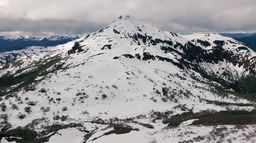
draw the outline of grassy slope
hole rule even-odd
[[[35,62],[36,68],[24,73],[17,76],[14,76],[17,74],[22,71],[18,71],[17,73],[9,75],[6,75],[0,78],[0,96],[3,96],[8,94],[19,90],[27,87],[34,82],[35,82],[35,79],[39,76],[43,76],[47,75],[47,74],[55,71],[56,70],[61,68],[62,64],[58,64],[61,60],[62,59],[58,56],[53,57],[47,58],[36,63]]]

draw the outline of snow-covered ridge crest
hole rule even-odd
[[[1,96],[0,104],[2,112],[0,112],[0,129],[9,131],[23,126],[40,133],[37,139],[43,136],[51,142],[66,140],[66,136],[73,134],[72,138],[77,136],[78,142],[83,141],[92,143],[113,140],[124,137],[129,138],[140,139],[144,142],[170,142],[174,137],[177,142],[187,141],[180,135],[188,134],[187,130],[194,131],[189,134],[189,139],[196,140],[198,130],[206,130],[211,135],[214,127],[190,125],[199,120],[202,115],[209,114],[215,117],[215,112],[226,111],[223,113],[228,113],[232,110],[243,110],[250,111],[255,107],[254,102],[235,95],[236,91],[230,92],[233,88],[221,91],[214,87],[227,88],[223,83],[235,80],[247,70],[252,72],[255,68],[253,61],[253,53],[241,44],[233,43],[237,48],[229,50],[229,40],[216,35],[207,40],[202,37],[195,36],[190,39],[184,36],[171,32],[166,32],[127,16],[122,16],[106,27],[98,31],[65,44],[46,50],[39,49],[35,50],[31,49],[23,50],[21,55],[18,54],[17,58],[0,67],[1,76]],[[227,69],[230,76],[224,76],[227,71],[218,69]],[[215,139],[214,136],[206,137],[210,140]],[[5,56],[11,55],[16,53],[8,52]],[[221,78],[221,82],[215,80]],[[227,129],[234,127],[229,125]]]
[[[150,25],[138,20],[135,18],[131,16],[120,16],[119,18],[114,21],[114,22],[109,25],[109,28],[114,29],[122,33],[126,33],[133,34],[140,33],[163,39],[167,39],[175,36],[178,36],[178,34],[173,32],[173,33],[171,32],[163,31],[160,29]],[[173,35],[170,34],[172,33]],[[168,38],[167,37],[168,35]]]
[[[101,29],[97,32],[89,35],[99,35],[111,37],[117,37],[115,38],[122,36],[121,38],[130,38],[134,36],[138,36],[138,34],[144,36],[150,36],[150,38],[155,39],[167,40],[171,40],[175,41],[176,40],[184,44],[186,41],[186,39],[185,39],[177,34],[178,33],[164,31],[160,30],[160,29],[150,25],[142,22],[131,16],[120,16],[119,18],[115,20],[109,25],[104,28]]]
[[[60,34],[49,32],[34,33],[30,32],[18,31],[7,31],[5,32],[0,32],[0,37],[1,37],[6,40],[10,40],[25,39],[42,40],[46,38],[52,40],[57,40],[59,38],[63,37],[72,38],[76,38],[81,36],[83,35],[76,34],[72,34],[60,33]]]

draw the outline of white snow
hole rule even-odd
[[[45,38],[46,38],[50,40],[56,40],[64,37],[69,38],[76,38],[81,36],[81,35],[66,33],[60,33],[44,32],[36,33],[20,31],[3,31],[5,32],[0,32],[0,37],[2,37],[7,40],[25,39],[42,40]]]
[[[105,136],[98,139],[97,140],[88,142],[89,143],[122,143],[120,142],[125,143],[149,143],[150,140],[148,139],[147,135],[143,132],[138,132],[134,131],[127,134],[123,134],[119,135],[114,134]]]
[[[185,121],[180,124],[180,127],[191,125],[194,121],[199,120],[197,119],[193,119]]]
[[[75,128],[69,128],[67,129],[63,129],[59,131],[54,135],[51,137],[47,143],[83,143],[84,139],[83,140],[83,136],[86,134],[82,132]]]
[[[10,141],[10,142],[5,139],[6,138],[1,138],[3,139],[0,141],[0,143],[17,143],[14,141]]]
[[[233,40],[216,34],[195,34],[186,36],[174,35],[169,32],[165,32],[151,26],[135,20],[131,17],[125,17],[114,22],[109,26],[103,29],[103,32],[92,33],[89,37],[83,37],[74,41],[45,50],[39,48],[22,50],[13,52],[18,54],[18,60],[23,63],[19,66],[11,65],[9,68],[0,70],[0,77],[7,73],[14,73],[22,69],[29,70],[29,67],[35,66],[38,61],[58,55],[63,57],[65,62],[63,67],[67,67],[47,75],[42,81],[38,83],[33,91],[26,91],[23,89],[17,92],[17,96],[4,98],[0,103],[5,103],[7,107],[5,112],[8,116],[8,122],[11,123],[13,128],[20,126],[25,126],[34,120],[43,117],[48,119],[37,126],[36,130],[41,130],[41,124],[45,124],[50,125],[58,123],[88,123],[91,131],[97,130],[96,135],[102,133],[101,129],[101,125],[90,124],[90,121],[97,119],[105,120],[135,118],[142,115],[141,121],[154,125],[155,129],[141,128],[140,126],[140,131],[131,131],[130,133],[119,135],[111,134],[90,142],[126,142],[155,143],[178,142],[185,139],[192,139],[200,135],[208,135],[214,127],[202,127],[189,125],[197,119],[185,121],[177,128],[169,129],[165,129],[166,126],[160,121],[153,123],[150,119],[152,112],[160,112],[173,111],[172,115],[188,111],[198,112],[208,110],[222,111],[229,109],[237,109],[250,110],[254,108],[253,106],[237,106],[236,103],[252,103],[244,99],[238,98],[233,95],[221,96],[212,91],[212,87],[206,82],[210,82],[203,78],[197,73],[189,69],[182,69],[170,62],[162,61],[156,59],[146,61],[135,58],[126,58],[122,55],[127,54],[133,55],[137,54],[142,57],[144,53],[149,53],[155,56],[161,56],[177,62],[182,57],[175,52],[165,53],[160,47],[169,45],[163,44],[152,45],[148,42],[139,45],[136,41],[128,37],[138,33],[150,36],[154,39],[170,40],[174,43],[184,44],[194,38],[198,38],[209,41],[213,45],[214,39]],[[84,133],[75,128],[62,129],[56,134],[50,138],[49,142],[56,143],[63,143],[68,142],[77,143],[83,140]],[[243,67],[235,66],[225,61],[216,64],[202,63],[201,66],[205,68],[210,72],[223,72],[225,68],[232,72],[233,75],[241,76],[244,71]],[[66,52],[73,48],[75,41],[79,43],[85,51],[68,55]],[[207,103],[206,100],[235,104],[231,106],[222,106],[211,103]],[[52,119],[57,115],[62,116],[66,116],[68,120],[62,121]],[[24,108],[31,107],[31,113],[25,113]],[[101,49],[108,44],[112,44],[111,49]],[[26,118],[22,119],[18,118],[19,114],[24,114]],[[27,105],[31,101],[36,102],[35,106]],[[0,55],[2,57],[12,54],[7,52]],[[18,106],[18,109],[11,109],[14,104]],[[200,82],[192,77],[192,72],[196,78],[203,82]],[[117,30],[120,34],[113,33],[113,29]],[[168,90],[168,94],[164,95],[163,90]],[[39,92],[41,89],[45,89],[46,93]],[[256,54],[251,51],[250,57]],[[40,76],[35,79],[43,79]],[[64,106],[68,109],[64,111]],[[115,60],[114,57],[120,57]],[[187,133],[189,131],[194,133]]]

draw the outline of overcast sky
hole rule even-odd
[[[130,15],[145,22],[158,27],[164,30],[178,32],[203,32],[246,31],[256,31],[256,0],[0,0],[0,31],[19,31],[42,32],[61,32],[86,33],[94,31],[101,27],[109,24],[120,15]]]

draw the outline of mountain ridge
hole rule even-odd
[[[171,142],[174,137],[178,142],[189,140],[196,141],[195,137],[199,136],[201,132],[194,133],[199,129],[207,128],[210,141],[215,141],[216,136],[209,134],[214,128],[203,126],[194,126],[190,124],[215,125],[227,125],[225,119],[229,119],[232,126],[237,124],[234,119],[243,115],[241,123],[247,126],[255,115],[254,111],[255,101],[250,99],[243,93],[255,95],[254,87],[244,87],[245,83],[241,83],[240,78],[253,76],[255,71],[255,53],[242,44],[230,38],[226,38],[216,34],[202,34],[183,36],[173,32],[165,32],[151,26],[138,21],[130,16],[122,16],[106,27],[98,31],[65,44],[48,49],[28,49],[18,52],[19,56],[14,59],[12,51],[1,56],[3,62],[0,65],[1,76],[0,81],[1,96],[0,105],[2,110],[0,127],[1,131],[0,136],[11,141],[21,142],[26,141],[50,140],[58,136],[57,132],[68,132],[82,134],[84,142],[107,142],[109,137],[117,138],[113,134],[120,135],[123,139],[136,137],[147,142]],[[20,126],[33,134],[33,138],[15,134]],[[188,131],[192,131],[187,139],[177,135]],[[176,137],[167,135],[172,132]],[[252,81],[245,80],[246,85]],[[212,120],[204,121],[210,116]],[[202,140],[207,143],[207,138]],[[248,130],[245,134],[251,134]],[[230,139],[229,135],[225,139]]]

